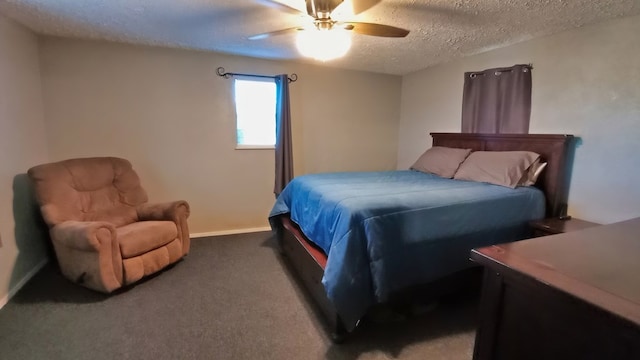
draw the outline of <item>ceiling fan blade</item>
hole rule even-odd
[[[410,31],[405,29],[400,28],[387,25],[377,24],[373,23],[355,22],[340,22],[339,24],[345,28],[345,29],[354,31],[355,33],[374,36],[383,37],[393,37],[397,38],[406,37]]]
[[[353,9],[353,13],[356,15],[361,13],[378,4],[382,0],[351,0]]]
[[[271,0],[254,0],[257,2],[269,7],[285,12],[296,15],[302,14],[306,15],[303,9],[301,8],[297,8],[285,3],[279,1]]]
[[[304,27],[298,26],[299,27],[294,27],[275,31],[259,34],[251,36],[247,39],[252,40],[259,40],[267,38],[274,36],[296,33],[297,31],[304,30]]]
[[[311,16],[315,18],[322,18],[320,19],[328,18],[333,10],[345,0],[306,0],[307,13]]]

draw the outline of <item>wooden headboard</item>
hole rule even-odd
[[[546,196],[546,217],[554,217],[565,215],[568,192],[568,166],[567,161],[569,149],[573,136],[561,134],[485,134],[463,133],[431,133],[433,140],[433,146],[439,146],[471,149],[475,151],[530,151],[540,154],[543,161],[549,162],[542,174],[542,178],[538,180],[536,186],[543,190]]]

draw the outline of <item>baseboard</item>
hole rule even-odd
[[[9,290],[9,293],[0,299],[0,310],[5,305],[6,305],[11,298],[40,270],[48,263],[48,259],[45,258],[26,274],[14,287]],[[254,228],[248,228],[218,231],[189,234],[191,238],[195,238],[217,236],[237,234],[258,232],[271,231],[271,227],[258,227]]]
[[[49,259],[45,258],[26,274],[14,287],[10,289],[8,294],[0,299],[0,309],[5,306],[12,297],[39,271],[48,263]]]
[[[190,237],[193,238],[207,237],[216,236],[228,235],[248,233],[258,232],[271,231],[271,227],[258,227],[254,228],[248,228],[228,230],[216,231],[211,232],[195,233],[190,234]]]

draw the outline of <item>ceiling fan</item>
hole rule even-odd
[[[409,34],[409,30],[387,25],[374,23],[341,21],[337,21],[331,18],[331,14],[339,5],[343,3],[343,0],[305,0],[307,13],[313,20],[313,24],[318,31],[345,30],[360,34],[381,37],[401,38],[405,37]],[[267,38],[272,36],[289,34],[310,29],[303,26],[298,26],[255,35],[248,38],[251,40],[257,40]],[[297,13],[302,11],[277,1],[269,0],[267,2],[280,8],[286,11],[293,11]]]

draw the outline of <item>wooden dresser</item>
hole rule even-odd
[[[485,267],[479,327],[476,337],[474,359],[640,359],[640,218],[624,222],[473,250],[470,257]]]

